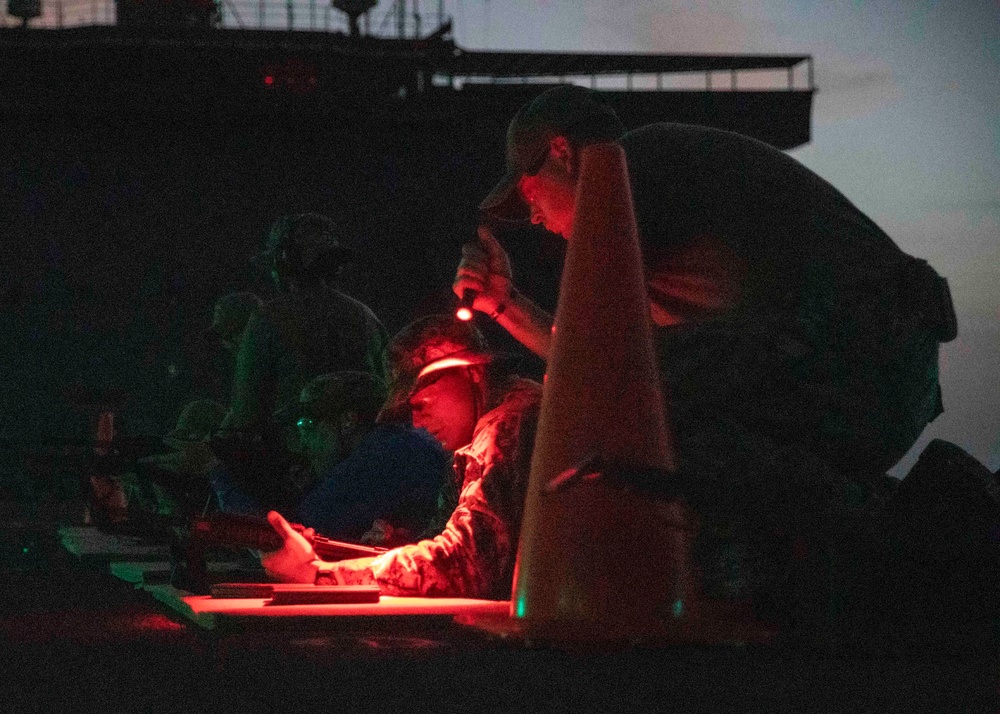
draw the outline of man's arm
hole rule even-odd
[[[456,273],[453,290],[460,298],[467,289],[475,290],[476,296],[473,307],[489,316],[526,347],[541,358],[548,359],[553,321],[551,316],[514,288],[509,259],[502,247],[487,227],[481,226],[479,230],[479,241],[464,244],[462,251],[463,256]]]
[[[269,574],[281,581],[340,585],[377,584],[384,594],[404,596],[488,597],[495,588],[498,578],[503,577],[513,553],[512,536],[506,524],[488,508],[482,495],[482,483],[478,480],[465,487],[459,504],[442,533],[434,538],[393,549],[377,557],[331,562],[319,560],[308,541],[294,531],[280,515],[272,511],[267,518],[284,540],[284,548],[264,556],[262,563]]]

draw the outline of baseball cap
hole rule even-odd
[[[549,139],[562,135],[581,145],[617,139],[624,133],[624,128],[613,108],[606,104],[602,94],[577,85],[562,85],[549,89],[521,107],[509,124],[507,134],[506,159],[507,170],[501,180],[480,204],[480,209],[490,217],[511,222],[522,222],[530,219],[530,210],[520,194],[518,183],[522,175],[535,175],[542,167],[549,150]]]
[[[449,368],[484,364],[513,357],[492,350],[479,330],[469,322],[457,320],[453,314],[443,314],[423,317],[409,324],[393,337],[388,347],[388,356],[391,384],[390,392],[379,420],[388,421],[403,419],[408,410],[409,398],[422,382],[430,375]]]

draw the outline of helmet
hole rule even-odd
[[[341,371],[321,375],[310,381],[302,390],[299,401],[300,415],[321,421],[333,419],[342,414],[352,412],[357,413],[361,422],[373,423],[385,400],[386,392],[384,384],[370,373],[361,371]]]
[[[271,226],[261,252],[254,260],[275,272],[279,278],[290,276],[335,277],[344,263],[350,261],[353,251],[340,245],[334,222],[328,217],[313,212],[280,217]]]
[[[218,402],[210,399],[201,399],[192,401],[185,405],[178,418],[175,427],[164,436],[164,441],[171,444],[178,442],[192,442],[205,440],[215,433],[222,422],[226,412],[225,408]]]
[[[205,330],[206,334],[214,336],[228,343],[235,343],[252,315],[262,306],[262,300],[252,292],[235,292],[223,296],[216,301],[211,326]]]

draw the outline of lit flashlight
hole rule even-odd
[[[458,320],[465,321],[470,321],[473,316],[473,303],[478,291],[468,288],[464,288],[462,294],[459,306],[456,311],[455,315]]]

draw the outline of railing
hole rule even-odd
[[[219,17],[218,26],[235,29],[261,29],[340,32],[348,33],[349,29],[347,15],[332,7],[329,0],[216,0]],[[42,0],[42,15],[27,23],[30,28],[56,29],[89,26],[115,25],[117,21],[116,3],[112,0]],[[439,27],[444,18],[440,10],[432,12],[414,12],[412,7],[404,5],[406,12],[400,13],[398,3],[393,3],[383,10],[381,4],[359,21],[362,33],[384,36],[420,36],[429,34]],[[0,26],[12,27],[21,25],[21,20],[8,14],[6,0],[0,0]],[[160,0],[167,5],[172,0]]]
[[[429,80],[433,85],[459,88],[466,84],[493,83],[542,83],[569,82],[597,89],[621,91],[688,90],[720,92],[746,90],[814,89],[812,58],[783,69],[752,70],[742,69],[652,74],[633,74],[617,72],[573,76],[465,77],[458,75],[433,75]],[[203,10],[199,20],[192,19],[192,24],[203,24],[226,29],[249,29],[309,31],[347,34],[350,30],[347,15],[331,6],[331,0],[132,0],[136,3],[145,2],[159,9],[180,13],[181,3],[202,2],[211,16],[210,20]],[[360,34],[384,37],[425,37],[443,24],[445,4],[442,0],[394,0],[390,3],[384,1],[359,20]],[[118,23],[116,0],[41,0],[42,15],[28,22],[30,28],[51,29],[114,25]],[[0,0],[0,26],[18,26],[22,21],[7,14],[7,0]]]

